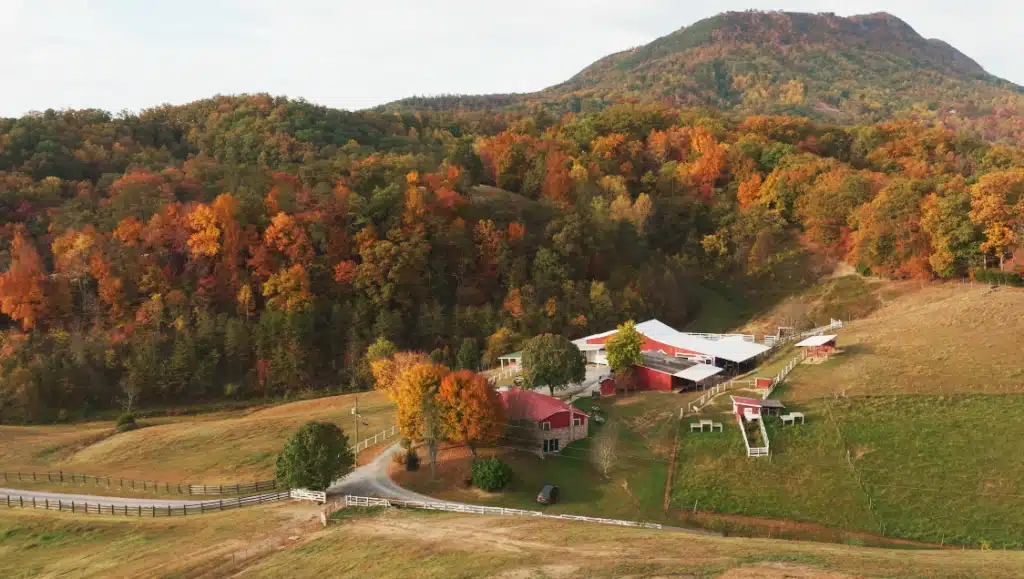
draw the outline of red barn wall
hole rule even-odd
[[[539,422],[550,422],[550,426],[552,429],[559,428],[569,428],[569,423],[568,419],[569,415],[569,411],[561,411],[552,415]],[[575,412],[575,417],[582,420],[582,427],[586,427],[587,416],[579,412]]]
[[[672,390],[672,376],[664,373],[655,371],[641,366],[634,366],[638,383],[638,389],[647,390],[665,391],[668,392]]]
[[[704,354],[694,351],[675,347],[649,338],[641,334],[645,341],[641,346],[641,351],[660,351],[670,356],[682,355],[691,356],[700,356]],[[614,334],[612,335],[588,340],[588,343],[595,344],[605,344]]]

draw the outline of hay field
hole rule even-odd
[[[88,474],[165,482],[231,483],[273,479],[275,458],[288,436],[306,422],[316,420],[336,422],[354,440],[353,419],[350,413],[356,395],[343,395],[291,403],[245,412],[234,412],[142,421],[144,427],[132,432],[114,433],[112,423],[90,423],[73,425],[20,427],[0,426],[0,471],[71,471]],[[361,413],[360,439],[394,425],[394,406],[382,393],[370,392],[358,394]]]
[[[377,578],[578,577],[665,577],[747,579],[849,579],[854,577],[951,578],[984,576],[995,579],[1018,577],[1024,573],[1024,553],[1010,551],[890,550],[840,545],[704,536],[665,531],[645,531],[569,522],[394,511],[360,512],[345,517],[342,523],[324,530],[303,507],[276,505],[186,519],[126,520],[66,515],[56,516],[16,510],[0,510],[0,575],[14,579],[41,577],[116,578],[175,577],[181,579],[229,576],[268,578],[373,577]]]
[[[993,290],[986,286],[951,283],[930,285],[917,291],[900,293],[867,318],[855,321],[839,332],[839,345],[845,352],[822,364],[799,366],[791,375],[784,399],[799,401],[838,395],[856,396],[881,394],[1024,393],[1024,290],[1008,288]]]

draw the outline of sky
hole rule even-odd
[[[1024,86],[1024,35],[1020,34],[1024,3],[1017,0],[593,0],[178,0],[172,3],[130,0],[0,0],[0,36],[7,48],[0,62],[0,116],[10,117],[48,108],[99,108],[114,112],[142,109],[166,103],[181,104],[219,94],[266,92],[339,108],[362,109],[416,94],[529,92],[557,84],[603,56],[643,44],[722,11],[752,9],[834,13],[845,16],[886,10],[907,22],[925,37],[944,39],[994,74]]]

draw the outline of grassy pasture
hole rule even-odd
[[[112,423],[89,423],[76,425],[17,427],[0,425],[0,436],[5,442],[0,448],[0,471],[71,471],[104,476],[173,482],[183,481],[211,484],[273,479],[276,456],[288,436],[306,422],[312,420],[332,421],[340,425],[354,444],[353,419],[350,413],[356,395],[342,395],[280,405],[243,412],[217,413],[176,418],[145,419],[141,429],[115,434]],[[394,425],[394,406],[382,393],[370,392],[358,394],[361,414],[360,439]]]
[[[553,512],[627,519],[661,519],[668,465],[679,407],[684,404],[685,397],[675,394],[652,392],[644,392],[598,401],[609,424],[618,423],[620,456],[618,465],[606,480],[591,462],[591,445],[594,437],[603,426],[590,422],[590,437],[571,444],[560,453],[542,458],[530,453],[503,448],[483,449],[481,455],[498,455],[512,466],[515,479],[503,492],[485,493],[474,488],[465,488],[461,481],[469,474],[470,457],[464,448],[453,448],[440,452],[438,479],[431,482],[429,465],[425,461],[418,472],[396,472],[394,476],[398,483],[412,490],[448,500],[532,510],[540,508]],[[560,486],[562,495],[558,504],[543,507],[536,502],[536,495],[543,485],[548,483]],[[591,399],[576,401],[585,412],[591,409]]]
[[[931,286],[895,297],[884,307],[867,318],[855,321],[839,332],[839,345],[845,352],[820,365],[801,365],[790,377],[787,398],[802,401],[845,393],[849,396],[884,394],[1024,393],[1024,360],[1021,356],[1021,340],[1024,327],[1024,290],[1005,287],[992,292],[988,286],[953,284]]]
[[[609,527],[580,523],[387,510],[356,513],[324,531],[309,512],[282,504],[185,519],[103,519],[65,514],[56,516],[20,510],[0,510],[0,576],[16,579],[62,577],[90,578],[167,577],[182,579],[239,575],[262,578],[378,577],[382,578],[573,577],[667,577],[744,579],[850,579],[856,576],[945,579],[982,576],[1000,579],[1024,575],[1024,553],[1009,551],[903,551],[788,541],[726,538]]]
[[[808,522],[926,542],[1019,547],[1024,546],[1024,459],[1015,441],[1024,439],[1024,397],[958,395],[867,397],[811,401],[794,406],[808,415],[808,424],[782,427],[776,418],[766,420],[772,447],[771,459],[746,458],[738,426],[725,415],[715,416],[726,422],[725,433],[682,434],[673,489],[672,508],[683,510],[699,509]]]

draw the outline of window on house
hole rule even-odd
[[[543,452],[557,452],[560,447],[560,439],[545,439],[543,442]]]
[[[573,425],[576,426],[582,426],[582,418],[574,418],[573,421]]]
[[[550,422],[542,422],[541,425],[541,429],[544,431],[549,431],[551,427]]]

